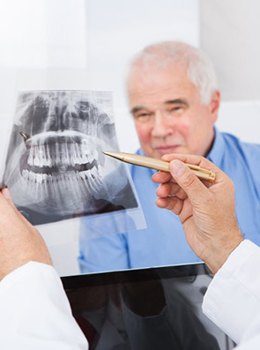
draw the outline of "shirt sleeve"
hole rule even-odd
[[[43,350],[69,350],[88,349],[88,343],[72,315],[69,303],[58,275],[52,266],[36,262],[30,262],[15,270],[4,278],[0,283],[0,349]]]
[[[218,326],[237,343],[241,343],[241,350],[247,348],[242,347],[244,341],[255,337],[260,329],[260,280],[255,271],[259,271],[260,261],[260,248],[248,240],[244,240],[231,254],[225,263],[215,276],[208,289],[204,299],[202,307],[205,314]]]

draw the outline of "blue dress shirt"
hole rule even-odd
[[[179,218],[167,210],[160,209],[155,205],[157,184],[152,182],[151,177],[155,171],[143,167],[131,166],[130,171],[147,223],[147,229],[132,231],[121,234],[109,234],[88,240],[84,232],[84,217],[81,221],[80,244],[80,253],[79,262],[82,273],[118,270],[133,268],[155,267],[160,266],[193,263],[200,262],[199,258],[194,254],[186,242]],[[230,134],[222,133],[215,129],[215,139],[207,158],[227,173],[234,183],[236,192],[236,211],[240,227],[245,237],[260,245],[260,145],[241,142],[238,138]],[[142,154],[139,150],[137,153]]]

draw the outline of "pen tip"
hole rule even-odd
[[[118,152],[105,152],[103,151],[104,154],[111,157],[118,159],[120,159],[119,154]]]
[[[103,151],[103,154],[109,156],[111,156],[111,152],[107,152]]]
[[[113,156],[112,157],[116,155],[116,153],[114,152],[105,152],[103,151],[104,154],[109,156]]]

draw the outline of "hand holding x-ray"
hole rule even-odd
[[[0,280],[14,270],[30,261],[34,261],[52,265],[51,264],[51,259],[48,251],[43,239],[41,237],[37,230],[24,218],[16,208],[13,203],[8,190],[4,188],[0,193],[0,247],[1,251],[0,258]]]

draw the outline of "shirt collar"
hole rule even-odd
[[[217,165],[219,165],[221,161],[224,154],[225,146],[224,138],[221,132],[215,127],[214,128],[214,140],[211,148],[207,156],[208,159]]]
[[[144,153],[142,149],[140,147],[136,152],[136,154],[144,156]]]

